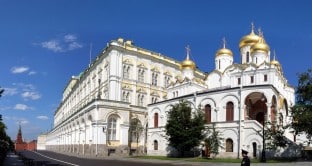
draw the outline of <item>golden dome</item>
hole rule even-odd
[[[228,55],[233,56],[233,55],[232,51],[226,48],[222,48],[220,49],[216,52],[216,56],[223,55],[224,54]]]
[[[192,61],[188,59],[187,59],[183,61],[181,66],[183,71],[183,69],[190,69],[194,70],[196,68],[196,64]]]
[[[220,55],[225,55],[223,54],[233,56],[233,54],[231,50],[226,48],[225,45],[226,42],[224,38],[223,40],[223,48],[222,48],[217,51],[215,57],[216,55],[216,57]]]
[[[270,63],[271,65],[280,66],[280,64],[278,60],[276,60],[275,49],[274,52],[273,61],[272,59]]]
[[[280,66],[280,65],[279,61],[275,60],[273,60],[269,63],[272,65]]]
[[[186,58],[181,64],[181,68],[182,70],[186,69],[190,69],[195,70],[196,68],[196,64],[191,60],[189,58],[190,49],[188,45],[186,48],[187,52],[187,54]]]
[[[269,47],[266,43],[263,37],[264,36],[261,36],[258,43],[255,44],[251,46],[251,53],[256,52],[263,52],[268,53],[270,49]]]
[[[254,33],[254,30],[252,25],[252,28],[251,33],[241,38],[239,45],[239,48],[241,48],[245,46],[250,46],[254,44],[258,43],[258,42],[260,38],[259,36]]]

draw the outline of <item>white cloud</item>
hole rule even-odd
[[[46,116],[37,116],[37,119],[43,120],[47,120],[50,119]]]
[[[34,75],[38,72],[34,71],[31,71],[27,74],[30,75]]]
[[[77,36],[72,34],[67,34],[62,37],[57,39],[53,39],[42,42],[40,44],[36,44],[34,45],[39,45],[43,48],[45,48],[54,52],[65,52],[74,50],[80,48],[84,47],[83,46],[78,40]]]
[[[62,52],[63,50],[63,49],[59,42],[55,40],[51,40],[49,41],[45,41],[41,43],[41,46],[44,48],[48,48],[46,49],[51,50],[55,52]]]
[[[71,34],[68,34],[64,36],[64,41],[67,42],[73,42],[77,40],[77,37],[75,35]]]
[[[24,104],[16,104],[14,107],[14,109],[19,110],[25,111],[26,110],[31,109],[31,108]]]
[[[68,50],[72,50],[80,48],[82,48],[82,45],[76,42],[71,42],[73,43],[69,43],[68,48]]]
[[[21,67],[15,67],[11,68],[11,71],[14,75],[15,74],[23,73],[29,70],[29,68],[24,66],[19,66]]]
[[[29,99],[34,100],[40,99],[41,97],[41,96],[38,92],[34,91],[26,91],[27,92],[23,92],[21,95],[25,100]]]

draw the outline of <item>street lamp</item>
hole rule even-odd
[[[263,144],[262,153],[261,162],[266,162],[265,146],[265,109],[263,112],[263,121],[262,136]],[[265,101],[265,97],[263,93],[262,93],[261,97],[261,101],[263,102]]]

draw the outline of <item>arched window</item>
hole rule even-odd
[[[136,119],[132,119],[130,124],[131,140],[133,142],[137,142],[138,144],[140,137],[140,136],[142,133],[143,128],[141,124],[140,120]]]
[[[124,65],[123,68],[123,77],[125,78],[129,78],[130,68],[130,66],[126,65]]]
[[[226,152],[233,152],[233,140],[229,138],[226,140]]]
[[[140,82],[144,82],[144,73],[145,73],[144,69],[139,69],[138,72],[138,81]]]
[[[152,97],[151,99],[151,103],[156,103],[158,100],[158,98],[156,97]]]
[[[152,85],[157,86],[157,84],[158,74],[154,72],[152,74]]]
[[[206,123],[211,123],[211,107],[208,103],[206,106],[205,104],[205,117]]]
[[[218,65],[220,70],[221,68],[221,61],[219,59],[218,63],[220,63]]]
[[[248,51],[247,53],[246,56],[246,63],[249,63],[250,56]]]
[[[122,95],[122,101],[127,102],[131,101],[130,100],[130,93],[126,91],[124,91]]]
[[[154,127],[157,128],[158,126],[158,113],[154,113]]]
[[[137,100],[138,106],[143,106],[144,104],[144,95],[143,94],[139,94]]]
[[[232,102],[228,102],[226,105],[226,121],[233,121],[234,119],[234,104]]]
[[[164,79],[164,85],[165,87],[169,86],[170,82],[170,76],[168,76],[166,75]]]
[[[108,136],[108,140],[116,140],[116,136],[117,122],[117,118],[115,117],[111,117],[110,119],[109,117],[108,124],[108,130],[107,128]]]
[[[154,140],[154,150],[158,150],[158,141],[156,140]]]

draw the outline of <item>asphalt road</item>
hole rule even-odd
[[[130,158],[128,162],[125,158],[121,160],[111,159],[97,159],[79,158],[74,156],[70,156],[62,154],[46,151],[36,151],[38,152],[30,151],[22,151],[21,154],[27,158],[30,158],[34,160],[33,163],[36,163],[33,165],[39,165],[37,166],[44,165],[66,166],[161,166],[159,165],[166,166],[172,166],[172,164],[168,163],[160,162],[162,163],[155,163],[147,161],[145,162],[140,161],[136,161],[131,159]]]

